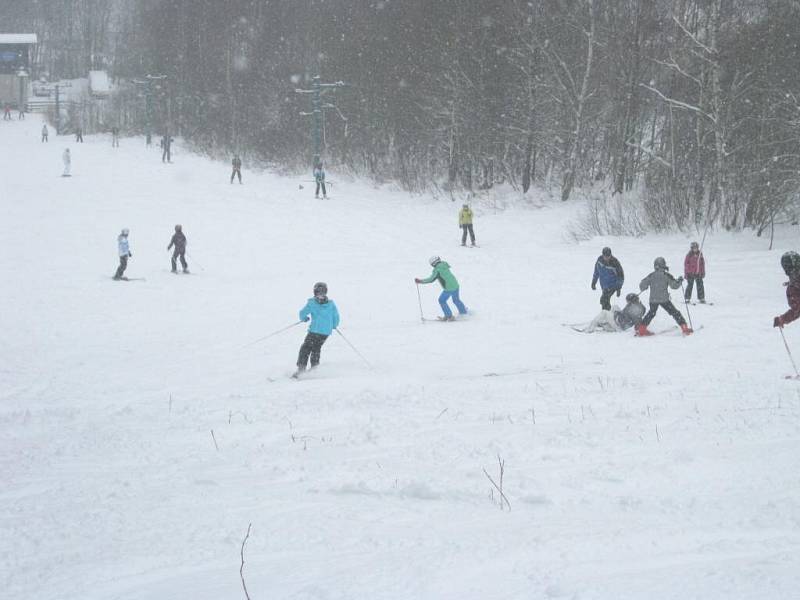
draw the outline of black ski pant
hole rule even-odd
[[[321,181],[317,181],[316,183],[316,187],[315,196],[317,197],[319,196],[320,188],[321,187],[323,195],[323,196],[327,196],[326,190],[325,183]]]
[[[685,298],[687,301],[691,300],[692,292],[695,280],[697,284],[697,296],[698,300],[702,301],[705,297],[704,288],[703,277],[695,275],[687,275],[686,278],[687,283],[685,291]]]
[[[162,162],[171,162],[171,155],[169,147],[168,146],[163,149],[162,156]]]
[[[472,223],[466,224],[461,225],[462,231],[462,239],[461,241],[462,245],[466,245],[467,234],[469,233],[471,244],[474,245],[475,243],[475,236]]]
[[[238,175],[238,179],[240,184],[242,183],[242,177],[241,172],[239,168],[234,168],[230,179],[230,183],[233,183],[234,179],[234,177]]]
[[[76,136],[76,143],[83,143],[83,137],[81,133],[78,133]]]
[[[127,267],[128,257],[127,255],[118,257],[120,258],[120,263],[114,277],[117,279],[122,278],[123,274]]]
[[[300,348],[297,365],[298,369],[305,370],[307,366],[310,356],[310,364],[313,369],[319,364],[322,346],[325,342],[328,336],[323,334],[309,332]]]
[[[177,260],[179,257],[183,270],[185,271],[189,268],[185,259],[185,250],[180,250],[176,247],[173,253],[171,260],[172,271],[177,271]]]
[[[42,140],[43,144],[44,142],[48,142],[48,136],[43,134],[41,142]]]
[[[663,307],[674,319],[678,325],[682,326],[686,323],[680,311],[675,307],[671,301],[659,303],[650,303],[650,309],[644,317],[642,322],[646,327],[652,321],[659,307]]]
[[[603,289],[600,299],[600,303],[602,310],[611,310],[611,304],[610,299],[613,294],[617,291],[616,288],[610,288],[608,289]]]

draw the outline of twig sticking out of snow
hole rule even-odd
[[[510,512],[511,508],[510,502],[503,492],[504,468],[504,461],[498,454],[499,472],[499,486],[484,468],[483,471],[486,476],[500,495],[500,509],[503,510],[507,505]]]
[[[218,452],[219,450],[219,449],[215,436],[215,435],[212,428],[211,431],[212,440],[214,441],[214,443],[215,447]]]
[[[249,537],[251,531],[252,523],[249,523],[247,531],[242,543],[240,555],[241,556],[240,575],[245,596],[247,600],[250,600],[250,598],[243,575],[243,570],[245,562],[244,559],[244,553],[245,545]]]

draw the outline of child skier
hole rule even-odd
[[[601,310],[600,314],[582,331],[589,333],[593,332],[599,329],[613,332],[626,330],[633,326],[640,324],[646,311],[645,307],[641,302],[638,295],[629,292],[626,297],[626,306],[621,310],[615,305],[611,311]]]
[[[317,367],[320,361],[321,348],[334,329],[338,327],[340,319],[336,304],[327,297],[328,288],[325,282],[317,282],[313,288],[313,297],[308,299],[307,303],[299,312],[300,321],[311,321],[307,335],[300,349],[297,364],[297,371],[291,376],[296,379],[306,370],[310,358],[311,369]]]
[[[471,246],[475,247],[475,236],[473,228],[473,213],[468,204],[463,204],[462,208],[459,213],[459,226],[462,231],[462,236],[461,245],[466,246],[467,233],[469,233],[471,242]]]
[[[675,320],[680,327],[684,335],[690,335],[693,331],[688,326],[679,310],[675,308],[669,297],[669,288],[680,289],[683,277],[675,278],[669,273],[664,257],[657,257],[654,261],[654,271],[640,282],[640,291],[650,288],[649,302],[650,308],[640,324],[636,328],[636,335],[641,336],[653,335],[647,328],[654,317],[659,307],[663,307]]]
[[[179,257],[183,269],[183,273],[189,274],[188,266],[185,258],[186,246],[187,243],[186,238],[182,231],[182,226],[178,224],[174,227],[175,231],[167,248],[168,251],[174,247],[174,251],[171,260],[171,273],[177,273],[177,260]]]
[[[608,247],[604,247],[601,254],[596,261],[591,286],[591,290],[596,290],[596,285],[599,279],[602,291],[600,299],[601,309],[606,310],[611,310],[610,298],[615,291],[618,297],[620,296],[622,287],[624,283],[624,272],[620,263],[617,258],[612,255],[612,250]]]
[[[685,299],[687,302],[691,300],[693,286],[696,280],[697,286],[697,296],[698,300],[701,304],[705,303],[704,283],[703,280],[705,276],[705,259],[699,248],[699,244],[696,241],[691,243],[689,252],[687,254],[684,261],[684,275],[687,282],[685,293]]]
[[[238,175],[238,179],[240,184],[242,184],[241,166],[242,166],[241,160],[238,155],[235,155],[232,160],[232,172],[230,182],[232,184],[234,180],[234,177]]]
[[[64,177],[68,177],[72,175],[70,173],[71,169],[71,156],[69,148],[66,148],[62,154],[62,158],[64,166],[64,173],[61,175]]]
[[[427,284],[437,280],[443,288],[438,300],[445,317],[438,317],[439,320],[448,321],[454,321],[455,319],[447,302],[451,297],[460,315],[466,315],[468,311],[467,307],[461,301],[459,295],[460,286],[457,280],[450,270],[450,265],[438,256],[434,256],[429,259],[429,264],[433,267],[433,271],[429,277],[424,279],[416,278],[413,280],[418,284]]]
[[[319,198],[320,187],[322,189],[323,199],[327,199],[325,181],[325,172],[323,168],[322,162],[317,162],[313,172],[316,184],[315,198]]]
[[[800,318],[800,254],[794,251],[790,251],[783,254],[781,258],[781,264],[785,273],[789,278],[786,293],[789,309],[785,313],[774,318],[773,326],[783,328],[783,326]]]
[[[122,276],[127,267],[127,262],[129,257],[132,257],[129,247],[129,239],[128,241],[129,229],[123,228],[118,238],[118,251],[120,264],[113,278],[115,280],[126,279]]]

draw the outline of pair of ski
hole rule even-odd
[[[435,318],[431,318],[423,317],[422,320],[424,322],[440,322],[444,323],[449,322],[455,322],[459,321],[464,320],[465,316],[448,318],[442,316],[438,316]]]
[[[112,276],[111,279],[115,281],[146,281],[146,279],[142,277],[135,277],[131,278],[127,277],[121,277],[117,278]]]

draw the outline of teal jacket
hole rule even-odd
[[[459,289],[459,284],[457,280],[450,270],[450,265],[444,261],[440,261],[434,266],[432,274],[427,278],[420,280],[420,283],[427,284],[437,280],[445,291],[451,292]]]
[[[306,305],[300,310],[299,315],[300,321],[306,321],[310,316],[312,321],[308,331],[312,333],[322,334],[327,336],[331,335],[332,331],[338,327],[339,321],[339,314],[335,304],[331,299],[321,304],[313,297],[308,299]]]

